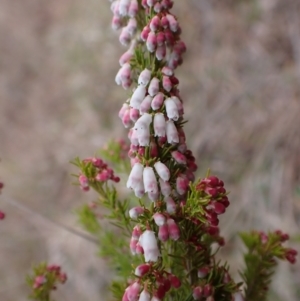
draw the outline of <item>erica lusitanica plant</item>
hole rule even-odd
[[[266,299],[271,277],[277,264],[277,259],[286,259],[293,264],[297,251],[282,246],[289,236],[279,231],[266,234],[261,232],[242,233],[241,237],[247,249],[244,269],[240,272],[244,283],[236,283],[230,275],[229,266],[216,259],[216,253],[225,242],[220,233],[218,217],[226,211],[230,204],[224,182],[217,177],[209,174],[199,180],[194,177],[197,167],[192,151],[188,148],[184,127],[185,121],[183,100],[179,90],[179,80],[175,75],[176,68],[183,63],[183,56],[186,50],[186,45],[181,39],[181,28],[177,19],[171,11],[173,4],[172,0],[116,0],[111,3],[113,29],[120,30],[119,42],[128,48],[119,60],[120,68],[114,80],[126,90],[119,115],[124,127],[128,129],[129,144],[123,140],[110,142],[101,152],[102,157],[92,157],[84,160],[76,159],[73,163],[80,168],[80,173],[76,176],[82,189],[87,192],[91,187],[100,195],[96,201],[78,210],[80,220],[86,229],[98,238],[101,254],[107,258],[117,274],[111,285],[112,299],[118,301],[188,301],[192,300],[211,301],[262,301]],[[123,200],[118,195],[116,185],[122,189],[123,182],[114,172],[126,173],[127,199]],[[46,282],[35,279],[32,284],[34,289],[40,289]],[[107,223],[102,223],[106,219],[111,221],[111,227],[107,227]],[[113,163],[115,171],[109,166],[108,161]],[[42,266],[43,270],[48,271],[46,266]]]

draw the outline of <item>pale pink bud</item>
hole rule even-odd
[[[179,239],[180,235],[180,230],[178,226],[173,219],[168,219],[167,222],[169,234],[171,239],[175,241],[177,241]]]
[[[165,65],[162,69],[162,73],[167,76],[172,76],[174,73],[174,71],[170,68],[166,66]]]
[[[149,95],[147,95],[142,102],[140,106],[140,114],[148,113],[150,111],[152,100],[153,98]]]
[[[135,207],[129,210],[129,215],[131,219],[137,219],[139,216],[140,215],[144,213],[144,208],[142,207]]]
[[[184,114],[184,110],[182,101],[176,96],[172,96],[171,99],[173,100],[177,107],[179,115],[182,116]]]
[[[170,195],[171,191],[171,187],[169,183],[170,182],[166,182],[161,179],[159,179],[160,189],[163,196],[168,197]]]
[[[142,233],[142,231],[139,225],[135,225],[137,226],[134,226],[132,233],[132,238],[136,238],[134,239],[138,240]]]
[[[154,116],[153,124],[154,130],[154,135],[160,137],[164,137],[166,134],[166,124],[165,117],[163,113],[156,113]]]
[[[132,145],[136,146],[140,145],[139,144],[138,138],[137,131],[133,129],[130,129],[129,134],[129,138]]]
[[[121,68],[120,70],[117,75],[117,77],[119,73],[119,75],[120,79],[122,82],[128,80],[130,80],[131,76],[131,67],[129,63],[125,63]]]
[[[138,11],[138,1],[136,0],[131,0],[130,5],[128,11],[128,16],[132,18],[136,16]]]
[[[205,278],[207,275],[209,271],[209,267],[205,267],[198,269],[198,274],[197,272],[198,278]]]
[[[145,167],[143,173],[143,178],[145,190],[145,192],[149,192],[156,193],[158,192],[158,185],[156,177],[154,171],[152,167]]]
[[[145,42],[147,39],[149,35],[149,34],[151,31],[149,27],[150,26],[145,26],[142,31],[141,34],[141,39]]]
[[[157,42],[155,33],[151,31],[150,31],[147,38],[146,42],[146,46],[149,52],[154,52],[157,46]]]
[[[169,225],[165,224],[161,226],[160,225],[158,232],[158,238],[159,240],[164,242],[168,240],[169,238],[169,233],[168,226]]]
[[[146,93],[146,88],[144,86],[140,85],[139,85],[133,93],[131,98],[130,101],[130,106],[134,108],[139,110],[140,106],[140,105],[145,97]]]
[[[179,278],[178,277],[174,275],[170,275],[169,278],[171,282],[171,285],[175,288],[179,288],[181,286],[181,282]]]
[[[146,128],[142,128],[138,129],[137,134],[140,147],[141,146],[149,146],[150,142],[150,130],[149,126]]]
[[[159,91],[159,83],[160,83],[158,78],[154,77],[151,81],[148,88],[148,92],[152,97],[156,95]]]
[[[145,261],[148,262],[150,261],[155,262],[157,261],[160,254],[157,243],[157,242],[154,231],[146,230],[141,236],[139,240],[140,243],[143,248],[144,251]]]
[[[174,200],[170,197],[165,197],[164,201],[166,202],[166,211],[170,214],[174,214],[176,211],[176,204]]]
[[[151,104],[151,108],[154,110],[156,110],[160,109],[164,101],[164,94],[160,92],[155,95]]]
[[[159,213],[155,213],[153,216],[153,218],[157,226],[161,226],[165,224],[166,222],[166,218],[163,214]]]
[[[119,37],[119,42],[124,46],[128,46],[131,40],[131,36],[129,32],[127,27],[123,27],[123,28]]]
[[[130,49],[127,51],[120,57],[119,62],[120,66],[123,66],[124,64],[129,62],[133,55],[133,51]]]
[[[158,30],[160,26],[160,19],[156,14],[151,20],[149,26],[151,30],[152,31],[154,32]]]
[[[193,296],[194,300],[201,300],[201,299],[203,295],[203,288],[200,286],[198,286],[194,288],[193,291]]]
[[[88,178],[84,175],[80,175],[78,179],[80,184],[82,188],[86,188],[90,186],[89,185]]]
[[[135,255],[136,253],[136,245],[138,241],[137,239],[132,237],[130,241],[130,248],[132,255]]]
[[[124,113],[123,117],[122,118],[122,122],[125,128],[126,128],[130,127],[132,122],[130,116],[130,109],[127,109]]]
[[[139,299],[139,301],[150,301],[151,297],[151,296],[147,290],[146,292],[145,288],[141,293]]]
[[[140,163],[135,163],[130,173],[127,183],[127,188],[131,188],[135,189],[139,184],[143,182],[143,176],[144,166]]]
[[[119,13],[119,3],[118,1],[114,1],[114,3],[113,1],[110,7],[111,10],[114,15],[120,16]]]
[[[173,120],[176,121],[178,120],[179,116],[178,108],[177,107],[173,99],[171,98],[167,98],[164,103],[165,105],[166,111],[168,118]]]
[[[179,139],[177,129],[173,121],[172,120],[168,120],[166,123],[166,134],[168,143],[173,144],[179,143]]]
[[[167,29],[169,26],[169,22],[166,16],[163,16],[161,19],[161,26],[165,29]]]
[[[113,30],[117,30],[121,28],[122,26],[122,19],[118,16],[114,15],[116,16],[113,16],[112,20],[112,24],[111,25]]]
[[[124,115],[127,109],[128,110],[130,108],[128,104],[126,103],[124,103],[121,108],[118,115],[121,120]]]
[[[162,180],[167,181],[170,179],[170,172],[166,165],[159,161],[154,164],[154,167],[157,173]]]
[[[166,56],[166,45],[162,45],[158,46],[155,54],[157,59],[160,61],[164,59]]]
[[[150,268],[150,265],[148,264],[143,264],[139,265],[137,268],[136,266],[135,272],[134,274],[139,277],[142,277],[149,272]]]
[[[182,174],[178,176],[176,180],[176,191],[177,191],[179,195],[183,195],[188,192],[189,183],[188,179]]]
[[[147,5],[150,7],[154,6],[154,4],[158,1],[156,0],[147,0]]]
[[[137,22],[135,18],[130,18],[128,22],[127,26],[126,26],[128,31],[131,36],[132,37],[136,32],[137,26]]]
[[[139,118],[140,117],[139,110],[132,108],[130,110],[130,119],[134,122],[136,122]]]
[[[154,10],[156,13],[160,13],[162,9],[162,7],[161,3],[157,2],[154,6]]]
[[[128,10],[130,5],[130,0],[120,0],[119,3],[119,12],[121,16],[126,16],[128,14]]]
[[[176,32],[178,29],[178,23],[174,16],[170,14],[167,14],[166,16],[167,20],[168,18],[169,26],[172,32]]]
[[[151,71],[147,69],[144,69],[140,74],[138,80],[138,84],[141,85],[146,86],[150,82],[151,76]]]
[[[157,35],[157,45],[160,46],[164,45],[165,41],[165,36],[163,32],[158,32]]]
[[[136,246],[136,254],[144,254],[144,251],[142,247],[139,242],[138,242]]]
[[[178,151],[174,151],[172,152],[171,153],[171,154],[173,158],[177,163],[181,164],[186,165],[187,161],[186,160],[186,156]]]
[[[138,282],[134,282],[129,288],[127,292],[127,297],[129,301],[138,301],[139,291],[140,293],[141,286]]]
[[[163,88],[168,92],[170,92],[173,86],[171,81],[169,77],[167,76],[163,76],[162,85],[163,83]]]

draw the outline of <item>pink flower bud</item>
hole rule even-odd
[[[130,241],[130,248],[132,255],[135,255],[136,253],[136,245],[138,241],[137,239],[132,237]]]
[[[120,0],[119,3],[119,12],[121,16],[127,16],[130,4],[130,0]]]
[[[159,179],[160,188],[161,192],[164,197],[168,197],[170,195],[171,191],[171,187],[169,183],[170,182],[166,182],[161,179]]]
[[[147,50],[152,53],[153,52],[154,52],[157,46],[157,42],[155,33],[151,31],[150,31],[147,38],[146,43]]]
[[[163,16],[161,19],[161,26],[165,29],[167,29],[169,26],[169,22],[166,16]]]
[[[154,6],[154,10],[156,13],[160,13],[162,9],[162,7],[161,3],[157,2]]]
[[[124,115],[122,117],[122,122],[125,128],[127,128],[131,126],[132,125],[132,121],[130,115],[130,109],[127,109],[124,113]]]
[[[203,295],[203,288],[200,286],[198,286],[194,288],[193,291],[193,296],[194,300],[201,300],[201,299]]]
[[[176,42],[175,41],[174,35],[171,30],[167,29],[166,28],[164,32],[166,40],[166,44],[169,46],[174,46],[172,45]]]
[[[163,76],[163,82],[162,80],[163,88],[168,92],[170,92],[173,86],[171,81],[169,77],[167,76]]]
[[[171,239],[175,241],[177,241],[179,239],[180,235],[180,230],[178,226],[173,219],[168,219],[167,222],[169,234]]]
[[[123,27],[123,28],[119,37],[119,42],[124,46],[128,46],[131,40],[131,37],[130,32],[129,32],[127,27]]]
[[[134,274],[139,277],[142,277],[149,272],[150,268],[150,265],[148,264],[143,264],[139,265],[137,268],[136,266],[135,272]]]
[[[199,269],[198,270],[198,278],[204,278],[208,275],[209,271],[209,267],[204,267]]]
[[[156,95],[159,91],[159,83],[160,83],[158,78],[154,77],[151,81],[148,88],[148,92],[152,97]]]
[[[114,15],[116,16],[113,16],[112,23],[111,25],[113,30],[117,30],[121,28],[122,26],[122,19],[118,16]]]
[[[139,225],[135,225],[137,226],[134,226],[132,233],[132,238],[134,238],[138,240],[142,233],[142,231]]]
[[[154,231],[146,230],[141,236],[139,240],[140,244],[143,248],[144,251],[145,261],[148,262],[150,261],[155,262],[157,261],[160,254],[157,243],[157,242]]]
[[[131,0],[128,11],[128,16],[132,18],[136,16],[138,11],[138,1],[136,0]]]
[[[158,238],[160,241],[165,242],[169,239],[169,235],[168,226],[169,225],[165,224],[161,226],[160,225],[158,232]]]
[[[171,282],[171,285],[175,288],[179,288],[181,286],[181,282],[179,278],[178,277],[174,275],[170,275],[169,278]]]
[[[144,254],[144,251],[142,247],[139,242],[138,242],[136,246],[136,254]]]
[[[142,31],[141,34],[141,39],[145,42],[148,38],[149,34],[151,31],[149,26],[145,26]]]
[[[151,76],[151,71],[147,69],[144,69],[140,74],[138,80],[138,84],[141,85],[146,86],[150,82]]]
[[[186,160],[186,156],[181,153],[178,151],[175,151],[171,152],[171,154],[174,160],[179,164],[181,164],[186,165],[187,161]]]
[[[182,174],[178,176],[176,180],[176,191],[177,191],[179,195],[183,195],[188,192],[189,183],[188,179]]]
[[[167,76],[173,76],[174,73],[172,69],[166,66],[165,65],[162,69],[162,73]]]
[[[166,134],[166,125],[165,116],[161,113],[156,113],[154,116],[153,124],[154,130],[154,135],[160,137],[164,137]]]
[[[157,47],[155,55],[156,55],[157,60],[161,61],[161,60],[165,59],[167,51],[166,46],[167,45],[161,45]]]
[[[129,301],[138,301],[139,291],[140,293],[141,286],[138,282],[134,282],[129,288],[127,291],[127,297]]]
[[[5,217],[6,216],[4,212],[2,211],[0,211],[0,220],[3,220]],[[90,187],[88,187],[87,188],[83,188],[84,190],[88,190],[86,189]]]
[[[140,115],[138,110],[133,108],[131,108],[130,111],[130,119],[134,122],[135,122],[139,119]]]
[[[160,19],[156,14],[151,20],[149,26],[151,30],[152,31],[154,32],[158,30],[160,26]]]
[[[211,285],[210,284],[206,284],[204,287],[203,291],[203,295],[206,297],[210,297],[208,296],[212,295],[213,291],[213,289]]]
[[[176,211],[176,204],[172,198],[170,197],[165,197],[164,202],[165,200],[166,206],[166,211],[170,214],[174,214]]]
[[[138,140],[137,131],[133,129],[130,129],[128,136],[132,145],[134,146],[138,146],[139,144]]]
[[[82,188],[86,188],[89,187],[89,183],[88,178],[84,175],[80,175],[78,179],[80,184]]]
[[[129,210],[129,215],[131,219],[137,219],[139,215],[143,214],[144,212],[144,208],[142,207],[135,207]]]
[[[127,182],[127,188],[131,188],[135,189],[139,184],[143,182],[143,175],[144,167],[143,165],[139,163],[135,163],[132,169]]]
[[[156,38],[157,36],[157,45],[160,46],[164,45],[165,41],[165,36],[163,32],[158,32]]]
[[[160,92],[155,95],[151,104],[151,108],[154,110],[156,110],[160,109],[164,101],[164,94]]]
[[[182,116],[184,114],[184,110],[183,105],[180,99],[176,96],[172,96],[171,98],[174,102],[176,104],[179,115],[180,116]]]
[[[142,102],[140,106],[140,114],[148,113],[150,111],[151,105],[153,98],[149,95],[147,95]]]
[[[123,66],[124,64],[129,62],[133,55],[133,51],[130,49],[127,51],[120,57],[119,62],[120,66]]]
[[[118,73],[116,77],[118,77],[118,74],[122,83],[123,82],[127,80],[130,80],[131,78],[131,67],[129,63],[125,63],[121,68]]]
[[[175,144],[179,142],[179,139],[177,129],[173,121],[172,120],[168,120],[166,123],[166,134],[168,143],[173,144]]]
[[[166,112],[169,119],[171,119],[175,121],[177,121],[179,117],[179,114],[178,109],[173,99],[171,98],[167,98],[164,103],[166,108]]]
[[[141,293],[139,299],[139,301],[150,301],[151,297],[151,296],[147,290],[146,292],[145,288]]]
[[[169,181],[170,177],[170,171],[167,167],[166,165],[159,161],[155,163],[154,166],[155,169],[160,178],[164,181]]]
[[[135,18],[130,18],[126,27],[128,32],[129,33],[132,38],[136,32],[137,28],[137,22]]]
[[[150,156],[151,158],[155,158],[158,157],[158,147],[155,141],[151,141],[150,144]]]
[[[167,20],[168,18],[169,26],[172,32],[176,32],[178,29],[178,23],[174,16],[170,14],[167,14],[166,16]]]
[[[152,167],[145,167],[143,173],[143,178],[145,190],[145,192],[149,192],[156,193],[158,192],[158,186],[156,177]]]
[[[146,88],[144,86],[140,85],[139,85],[133,93],[131,98],[130,101],[130,106],[134,108],[139,110],[142,102],[145,97],[146,93]]]
[[[161,226],[165,224],[166,222],[166,218],[163,214],[159,213],[155,213],[153,216],[153,218],[157,226]]]

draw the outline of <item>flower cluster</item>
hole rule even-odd
[[[80,162],[81,168],[82,170],[86,170],[85,171],[84,175],[83,173],[78,176],[78,180],[81,188],[85,191],[89,190],[91,184],[96,183],[104,183],[110,180],[117,183],[121,179],[117,176],[115,176],[114,172],[111,168],[110,169],[106,163],[104,163],[102,159],[94,157],[95,158],[88,158]]]
[[[33,269],[34,274],[27,277],[27,281],[29,285],[32,289],[32,294],[30,295],[31,299],[36,300],[50,300],[50,295],[51,291],[56,289],[58,283],[63,284],[67,281],[67,277],[66,273],[62,272],[60,266],[56,265],[49,265],[42,263]]]

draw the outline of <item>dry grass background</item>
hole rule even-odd
[[[68,161],[78,155],[85,157],[95,153],[111,136],[124,134],[121,124],[116,118],[117,112],[125,97],[124,92],[114,84],[114,76],[118,68],[117,61],[123,50],[118,44],[117,36],[110,28],[109,2],[105,0],[47,0],[1,0],[0,5],[0,141],[0,175],[6,185],[0,205],[7,212],[7,218],[0,226],[0,301],[25,300],[27,292],[22,279],[32,264],[44,259],[63,264],[69,275],[69,281],[58,294],[58,301],[105,300],[104,294],[110,271],[101,260],[95,257],[97,247],[56,224],[79,228],[72,211],[82,202],[94,199],[91,194],[84,194],[70,184],[72,168]],[[184,64],[178,71],[181,91],[186,103],[186,118],[190,121],[186,127],[191,148],[197,156],[202,176],[209,167],[224,180],[231,193],[232,206],[222,221],[223,232],[229,243],[222,253],[236,271],[236,263],[241,263],[241,253],[232,250],[240,242],[233,236],[237,231],[253,229],[281,229],[299,237],[300,208],[300,2],[296,0],[195,0],[176,1],[175,10],[183,28],[183,37],[189,48]],[[279,267],[270,300],[295,301],[300,299],[300,263],[292,268],[286,264]]]

